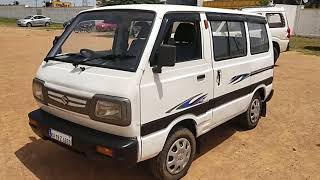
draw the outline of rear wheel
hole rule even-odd
[[[247,111],[243,116],[240,121],[241,126],[245,129],[249,129],[247,130],[253,129],[256,127],[259,121],[261,116],[262,104],[261,95],[260,97],[259,93],[255,93]]]
[[[151,159],[150,164],[151,170],[154,176],[159,179],[172,180],[179,179],[186,175],[189,168],[193,160],[195,154],[196,144],[195,138],[191,131],[185,128],[181,127],[176,129],[171,133],[170,133],[162,151],[155,158]]]
[[[275,47],[273,47],[274,55],[274,63],[275,65],[279,57],[279,50]]]

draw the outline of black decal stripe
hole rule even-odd
[[[144,136],[158,131],[165,128],[173,121],[177,118],[183,115],[188,114],[193,114],[197,116],[203,114],[209,110],[215,108],[249,94],[253,92],[256,88],[258,86],[264,84],[267,86],[271,84],[273,81],[273,77],[269,78],[238,90],[229,93],[210,100],[209,101],[193,107],[187,109],[156,120],[147,123],[142,125],[141,128],[141,136]]]
[[[254,76],[255,75],[263,72],[274,68],[274,65],[273,65],[271,66],[270,66],[256,70],[252,72],[249,74],[243,74],[234,76],[231,80],[229,84],[236,84],[242,81],[251,76]]]
[[[250,94],[251,90],[251,86],[246,86],[248,87],[245,87],[241,89],[236,90],[232,92],[225,94],[216,98],[214,98],[213,103],[213,108],[216,108],[222,105],[232,101],[236,99],[244,96],[248,94]]]
[[[272,66],[267,67],[260,69],[257,70],[250,73],[250,76],[252,76],[263,72],[274,68],[273,64]]]
[[[198,116],[205,113],[206,112],[210,109],[211,109],[211,101],[209,101],[204,103],[203,103],[194,107],[192,107],[174,114],[158,119],[148,123],[142,125],[141,128],[141,136],[144,136],[160,130],[166,128],[172,121],[181,116],[185,114],[193,114]]]

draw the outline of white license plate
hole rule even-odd
[[[49,131],[49,136],[53,139],[58,141],[67,145],[72,146],[72,136],[65,134],[56,130],[50,128]]]

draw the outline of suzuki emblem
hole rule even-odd
[[[61,99],[63,104],[66,105],[70,102],[69,101],[67,97],[66,96],[62,96]]]

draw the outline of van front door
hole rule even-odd
[[[196,13],[171,13],[165,15],[153,52],[155,52],[154,58],[151,59],[150,66],[146,67],[141,82],[140,92],[141,98],[141,136],[145,137],[151,134],[158,132],[167,128],[170,123],[183,116],[197,116],[205,114],[203,118],[210,120],[213,114],[207,113],[209,101],[212,97],[212,66],[210,56],[205,56],[203,45],[208,40],[202,36],[204,26],[200,20],[200,14]],[[161,44],[176,45],[176,63],[174,67],[162,67],[162,73],[153,73],[152,68],[153,60],[161,61],[161,59],[157,59],[157,48]]]

